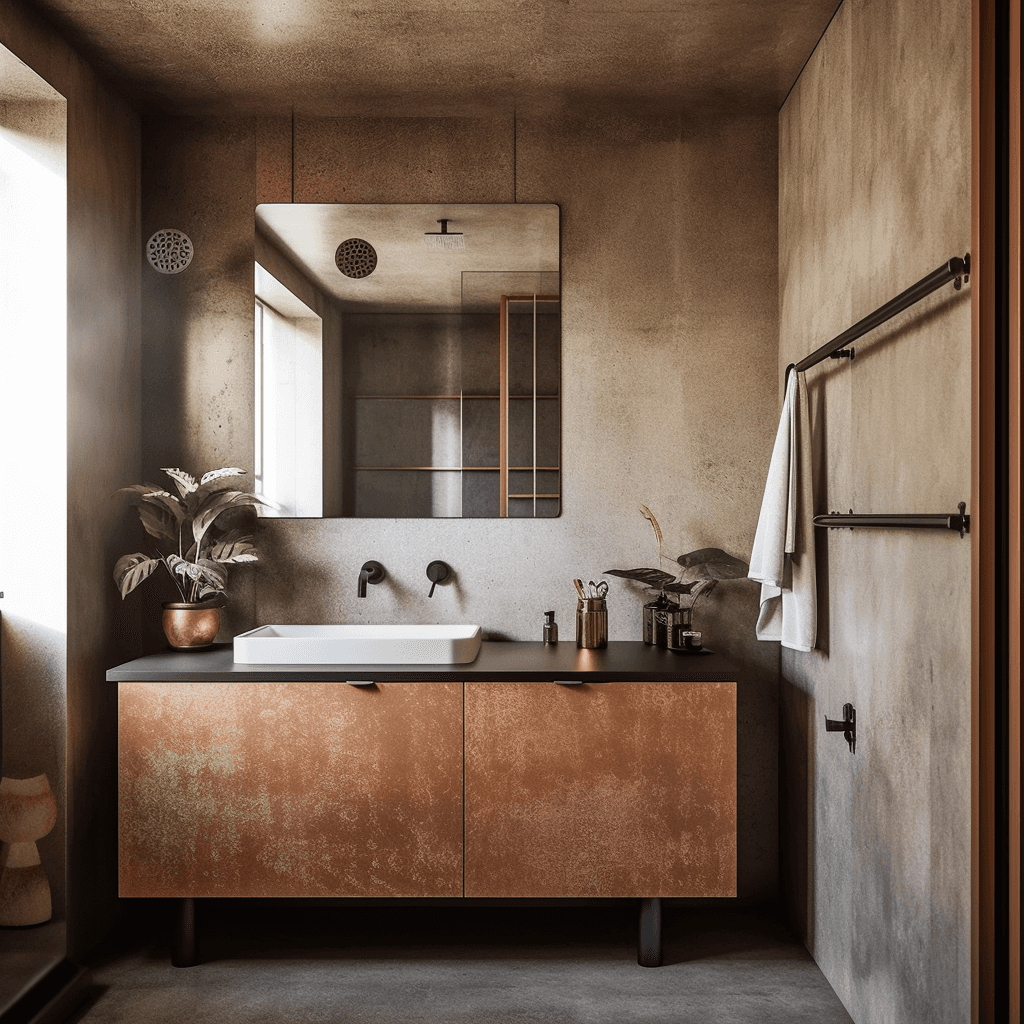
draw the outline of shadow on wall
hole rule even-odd
[[[855,354],[854,365],[846,368],[851,372],[856,372],[857,364],[863,365],[866,360],[884,353],[896,342],[909,335],[926,335],[928,330],[944,323],[956,307],[970,301],[971,292],[969,286],[956,290],[949,286],[940,292],[929,308],[922,303],[891,321],[877,328],[858,345],[854,344]]]
[[[828,449],[828,432],[829,422],[826,397],[828,374],[814,381],[809,388],[809,402],[811,423],[813,480],[813,509],[815,514],[828,511],[828,499],[826,453]],[[814,535],[816,570],[816,613],[817,619],[816,650],[827,659],[829,652],[830,625],[829,610],[829,559],[828,530],[815,528]]]
[[[790,924],[809,948],[814,948],[814,926],[810,897],[814,884],[814,820],[808,809],[814,805],[815,766],[811,727],[815,705],[810,692],[783,676],[780,680],[780,704],[789,711],[780,718],[779,785],[779,830],[782,841],[780,881],[782,890],[782,905],[789,909]]]

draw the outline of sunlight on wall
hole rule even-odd
[[[66,496],[67,409],[66,398],[66,202],[65,111],[63,103],[28,101],[0,103],[0,308],[2,347],[0,360],[0,474],[6,495],[0,506],[0,564],[3,568],[4,615],[30,620],[60,633],[66,633],[66,577],[67,555]]]

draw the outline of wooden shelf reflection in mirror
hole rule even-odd
[[[560,378],[560,295],[534,294],[501,295],[499,305],[500,325],[499,348],[499,452],[500,456],[499,515],[507,518],[510,514],[509,499],[532,499],[532,517],[538,517],[538,502],[560,497],[541,488],[537,473],[546,472],[538,460],[550,451],[551,438],[560,438],[560,424],[556,431],[551,421],[551,409],[539,404],[543,396],[542,384],[553,376]],[[520,468],[533,472],[528,492],[511,493],[509,474]],[[511,404],[512,398],[523,398],[532,402],[528,410]],[[512,466],[513,457],[518,459],[519,467]]]

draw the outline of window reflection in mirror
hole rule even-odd
[[[443,517],[549,517],[561,514],[559,212],[557,206],[509,205],[442,206],[273,204],[256,208],[256,472],[259,490],[276,516]]]

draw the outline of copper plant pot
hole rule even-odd
[[[206,601],[193,603],[181,602],[163,602],[162,626],[169,644],[173,649],[184,650],[200,649],[208,647],[213,643],[219,628],[224,599],[220,596]]]

